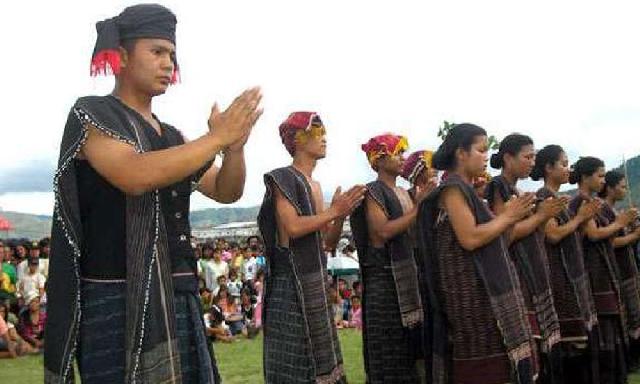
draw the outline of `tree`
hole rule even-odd
[[[444,140],[449,132],[456,124],[445,120],[438,130],[438,137]],[[499,150],[499,143],[498,139],[494,135],[490,135],[488,138],[489,150]]]

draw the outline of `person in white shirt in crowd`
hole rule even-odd
[[[28,269],[28,251],[29,243],[25,242],[26,243],[19,244],[15,247],[16,251],[16,256],[19,261],[16,266],[17,276],[18,281],[27,273]]]
[[[39,272],[47,278],[48,278],[49,263],[50,243],[50,238],[43,238],[38,244],[40,252],[39,255]]]
[[[253,281],[257,272],[257,262],[256,257],[257,251],[251,250],[249,248],[245,254],[245,260],[243,264],[243,272],[244,280],[247,286],[253,288]]]
[[[30,292],[35,292],[41,297],[44,295],[46,278],[39,271],[39,258],[30,258],[28,261],[28,271],[22,278],[18,280],[18,287],[17,285],[18,296],[22,297],[26,297]]]
[[[218,247],[214,251],[212,260],[207,260],[206,266],[210,269],[207,271],[205,271],[205,280],[209,289],[213,292],[217,291],[218,285],[218,277],[222,275],[228,276],[229,272],[229,268],[228,263],[221,259],[221,251]]]
[[[229,275],[229,281],[227,282],[227,286],[230,300],[233,300],[233,303],[238,304],[240,303],[241,292],[243,285],[242,281],[239,279],[237,271],[235,269],[231,269]]]

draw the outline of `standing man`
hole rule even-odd
[[[243,194],[245,171],[243,148],[261,111],[258,107],[262,95],[257,87],[244,92],[223,112],[214,104],[208,123],[210,131],[188,144],[177,129],[160,121],[152,111],[152,99],[164,93],[177,78],[175,35],[176,17],[163,6],[146,4],[126,8],[119,16],[97,23],[98,35],[91,66],[92,74],[113,72],[117,80],[111,95],[80,98],[72,108],[63,134],[59,163],[54,179],[55,207],[52,234],[48,294],[49,302],[45,355],[45,380],[48,384],[73,382],[73,363],[76,358],[82,382],[215,383],[220,381],[215,361],[205,334],[197,288],[196,261],[190,242],[189,197],[194,188],[218,202],[232,203]],[[219,152],[225,153],[221,168],[212,164]]]
[[[364,186],[356,186],[342,194],[338,188],[329,207],[325,209],[320,184],[311,177],[318,161],[326,156],[325,128],[319,116],[311,112],[295,112],[279,127],[280,135],[287,150],[293,158],[292,165],[274,170],[265,175],[266,193],[259,213],[258,222],[264,241],[268,266],[264,303],[264,374],[266,383],[346,383],[342,357],[328,294],[325,247],[334,248],[341,234],[344,220],[363,198]]]
[[[377,180],[367,184],[366,202],[351,215],[351,227],[354,234],[363,278],[363,347],[367,380],[369,384],[386,383],[419,383],[415,346],[411,341],[416,332],[411,332],[423,323],[423,311],[419,290],[418,275],[409,229],[415,222],[418,204],[425,196],[425,190],[416,185],[415,205],[407,191],[395,184],[402,172],[404,161],[403,155],[408,146],[407,138],[391,134],[372,137],[362,148],[366,154],[370,165],[378,175]]]

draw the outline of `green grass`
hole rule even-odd
[[[224,384],[263,383],[262,358],[262,336],[252,340],[241,339],[230,344],[218,343],[214,344],[215,354]],[[11,360],[7,359],[0,360],[0,382],[8,384],[39,384],[43,382],[42,356],[30,356]],[[361,332],[353,330],[340,330],[339,335],[348,379],[350,384],[360,384],[364,383],[363,357],[361,352],[362,344]]]
[[[218,343],[214,345],[217,360],[224,384],[262,383],[262,337],[251,340],[240,340],[230,344],[222,344]],[[42,367],[42,356],[27,357],[11,360],[0,360],[0,382],[8,384],[39,384],[43,382]],[[364,376],[361,333],[353,330],[340,330],[339,335],[348,379],[350,384],[364,384]],[[630,377],[629,384],[640,384],[640,374],[635,374]]]

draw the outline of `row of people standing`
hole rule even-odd
[[[629,225],[638,217],[635,209],[619,212],[613,206],[625,197],[627,187],[624,175],[615,171],[605,172],[605,163],[594,157],[580,158],[570,170],[566,152],[558,145],[548,145],[536,154],[531,137],[512,133],[502,141],[498,152],[491,157],[491,167],[502,170],[500,175],[491,179],[486,171],[489,149],[485,130],[472,124],[455,125],[436,152],[418,151],[404,161],[407,139],[394,135],[377,136],[362,147],[379,178],[368,185],[365,202],[350,215],[363,275],[364,356],[368,383],[410,383],[424,380],[434,383],[625,383],[630,365],[637,365],[639,300],[638,271],[635,253],[640,231]],[[519,179],[544,180],[544,186],[535,193],[521,193],[516,186]],[[572,197],[558,193],[562,184],[578,184],[577,193]],[[410,194],[395,184],[401,174],[413,184]],[[446,172],[437,187],[434,169]],[[423,338],[415,338],[421,322]]]
[[[318,161],[326,156],[325,128],[317,113],[296,111],[279,128],[281,139],[293,158],[292,165],[265,174],[266,193],[258,220],[265,242],[269,273],[266,282],[264,317],[264,365],[266,382],[346,382],[341,352],[323,280],[326,262],[322,247],[334,247],[345,219],[349,215],[362,273],[363,352],[368,383],[563,383],[622,383],[626,380],[630,338],[638,337],[631,320],[638,315],[637,269],[632,248],[640,232],[622,233],[638,213],[633,209],[616,215],[611,206],[624,195],[624,180],[613,172],[605,177],[603,162],[594,158],[581,158],[570,172],[566,153],[558,146],[547,146],[536,155],[532,140],[524,135],[510,135],[502,141],[498,153],[492,156],[492,167],[502,169],[501,175],[491,180],[486,171],[489,149],[486,130],[471,124],[454,125],[436,152],[419,151],[404,160],[408,139],[392,134],[376,136],[361,147],[378,178],[365,186],[356,185],[344,193],[338,188],[328,208],[323,207],[321,185],[311,176]],[[515,187],[518,180],[531,176],[546,183],[537,193],[522,193]],[[563,197],[558,190],[570,180],[580,186],[574,198]],[[413,184],[408,192],[396,184],[401,174]],[[438,186],[435,171],[445,171]],[[604,192],[605,200],[594,196]]]

